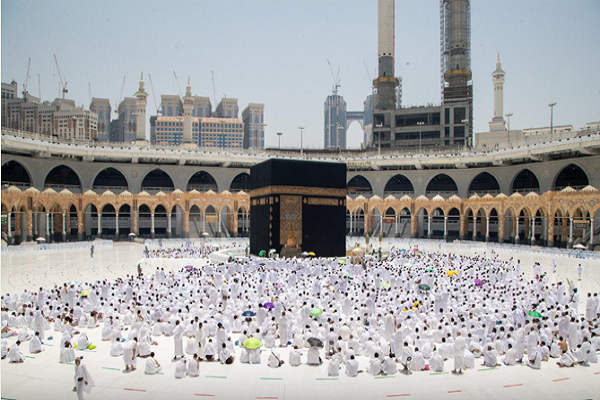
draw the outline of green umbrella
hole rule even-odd
[[[323,314],[323,310],[321,308],[315,307],[317,308],[312,308],[310,312],[310,316],[313,317],[318,317],[322,315]]]
[[[346,261],[344,260],[338,260],[338,263],[341,264],[345,265],[346,263]]]
[[[541,313],[540,313],[536,311],[531,311],[527,314],[530,316],[536,318],[540,318],[542,317]]]
[[[425,272],[434,272],[434,270],[432,269],[426,269]]]
[[[351,275],[348,271],[344,271],[343,274],[344,277],[350,277]]]
[[[261,250],[259,253],[259,257],[265,257],[267,253],[266,254],[266,250]]]
[[[430,286],[426,284],[420,284],[419,287],[420,291],[421,290],[427,291],[430,290]]]
[[[402,265],[405,267],[412,267],[413,265],[412,263],[408,262]]]
[[[391,287],[391,284],[389,283],[381,283],[381,286],[384,287]]]
[[[91,295],[91,290],[85,290],[83,291],[79,294],[83,297],[88,296],[90,293]]]
[[[262,344],[260,340],[256,338],[254,338],[250,337],[252,338],[247,338],[243,343],[244,347],[248,348],[249,349],[256,349],[260,348]]]

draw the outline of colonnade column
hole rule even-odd
[[[465,240],[467,235],[468,229],[468,216],[463,215],[462,217],[461,215],[460,225],[459,236],[459,240]]]
[[[569,237],[567,247],[569,248],[573,248],[573,217],[569,217]]]
[[[189,211],[184,211],[182,214],[182,238],[189,238]]]
[[[411,238],[417,238],[418,236],[418,219],[417,215],[411,214],[410,219],[411,217],[410,228],[411,234]]]
[[[47,213],[45,213],[46,219],[46,240],[49,241],[50,241],[50,215],[47,211]]]
[[[8,212],[7,217],[7,229],[8,243],[10,244],[14,244],[14,242],[12,232],[12,213],[10,212]]]
[[[151,237],[153,240],[155,237],[155,215],[153,210],[151,213],[151,227],[150,231]]]
[[[487,243],[488,242],[490,241],[490,217],[488,216],[486,216],[486,235],[485,239]]]
[[[28,210],[26,211],[27,219],[27,241],[32,241],[33,239],[33,225],[32,214],[32,210]]]
[[[167,238],[171,238],[172,236],[172,230],[171,213],[167,213]]]
[[[62,216],[62,230],[61,234],[62,240],[64,243],[66,240],[66,215],[63,211]]]
[[[475,214],[473,217],[473,226],[472,241],[477,241],[477,217]]]
[[[531,244],[532,246],[535,245],[535,216],[532,216],[531,221]]]
[[[505,217],[503,216],[499,216],[498,219],[498,237],[499,243],[503,243],[504,241],[504,227]]]
[[[85,230],[84,232],[85,226],[85,217],[83,212],[78,212],[77,215],[78,222],[77,223],[77,237],[78,241],[83,241],[85,238]]]
[[[102,224],[101,222],[102,218],[102,214],[103,213],[99,212],[97,214],[97,229],[98,227],[97,237],[100,238],[102,237]]]
[[[590,236],[589,245],[588,249],[593,251],[594,249],[593,241],[594,239],[594,220],[593,216],[591,216],[590,221]]]
[[[519,244],[519,216],[515,217],[515,229],[514,242],[515,244]]]
[[[554,245],[554,229],[555,219],[553,216],[549,216],[548,219],[548,247],[553,247]]]
[[[448,225],[447,227],[448,221],[448,216],[446,215],[444,215],[444,229],[443,240],[446,241],[447,241],[448,237]]]
[[[352,236],[353,232],[353,213],[351,213],[349,214],[350,218],[350,236]]]
[[[428,220],[427,222],[428,224],[428,229],[427,238],[431,238],[433,237],[432,230],[432,216],[430,215],[427,216]]]
[[[118,241],[119,239],[119,215],[117,212],[115,215],[115,240]]]
[[[394,237],[397,237],[398,235],[398,226],[399,216],[396,215],[395,218],[395,224],[394,222],[395,229],[395,233]]]

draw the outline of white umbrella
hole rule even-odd
[[[202,234],[203,237],[207,237],[211,235],[208,234],[210,233],[204,232]]]
[[[575,245],[573,248],[575,249],[579,249],[586,250],[587,248],[586,246],[580,243],[580,244]]]
[[[43,237],[39,237],[35,240],[38,242],[44,242],[47,240]]]

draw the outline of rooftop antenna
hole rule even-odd
[[[41,82],[40,75],[38,72],[38,83],[39,95],[40,103],[42,103],[41,86]]]
[[[91,84],[92,83],[88,82],[88,88],[90,103],[92,102]]]
[[[181,92],[180,87],[177,76],[174,70],[173,73],[175,77],[177,85],[178,92],[180,97],[183,97]]]
[[[150,83],[152,91],[152,94],[154,102],[156,109],[157,115],[160,114],[160,111],[157,104],[156,100],[155,93],[153,86],[153,82],[151,76],[151,74],[148,74],[149,76]]]

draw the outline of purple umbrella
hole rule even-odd
[[[480,287],[483,286],[484,282],[481,280],[476,278],[474,281],[475,285],[480,286]]]
[[[274,308],[274,304],[270,302],[268,302],[263,305],[263,307],[266,309],[272,309]]]

